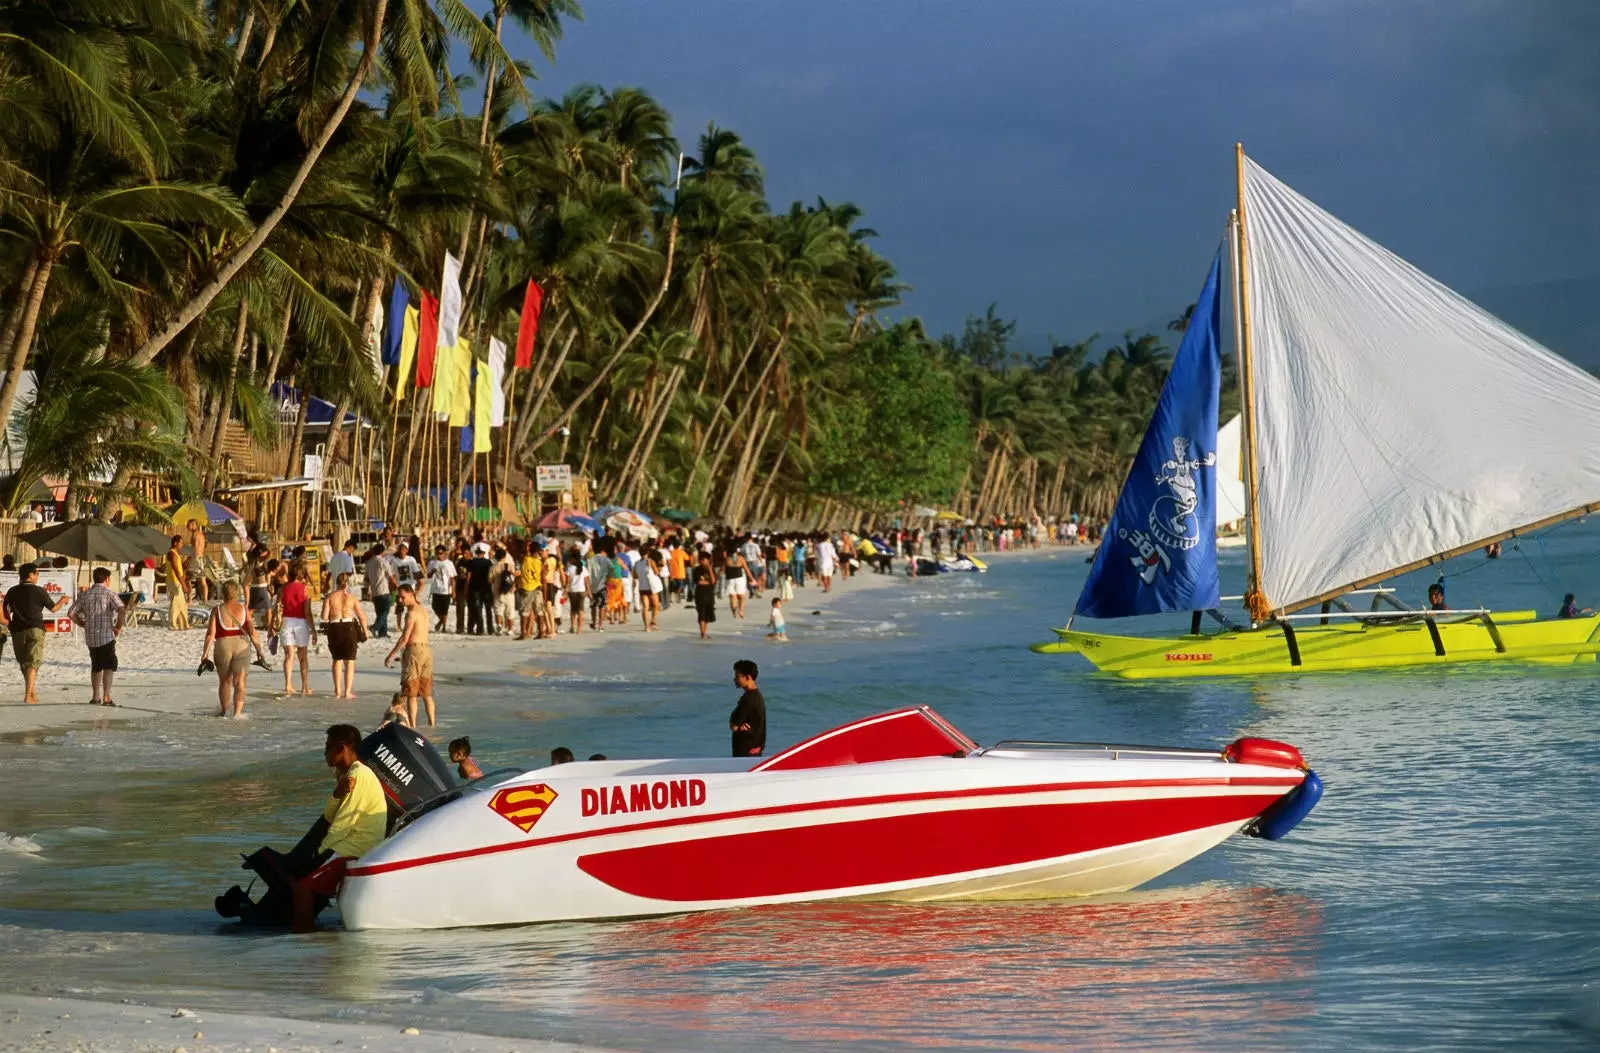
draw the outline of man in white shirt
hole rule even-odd
[[[433,559],[429,561],[426,569],[427,587],[433,612],[438,621],[435,630],[441,632],[446,631],[446,621],[452,597],[457,570],[453,562],[448,558],[447,549],[442,545],[437,545]]]
[[[837,564],[837,550],[830,536],[824,535],[816,545],[815,556],[818,576],[821,582],[824,594],[831,591],[831,583]]]
[[[409,554],[409,546],[402,542],[397,547],[394,555],[387,557],[390,568],[396,583],[396,589],[402,586],[408,586],[416,590],[421,569],[416,559]],[[409,608],[403,605],[397,605],[395,609],[397,617],[397,629],[403,631],[407,622]]]

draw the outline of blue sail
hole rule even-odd
[[[1215,472],[1221,363],[1218,300],[1221,252],[1212,264],[1151,419],[1077,604],[1076,613],[1092,618],[1116,618],[1170,611],[1210,609],[1219,605],[1219,580],[1216,556]]]

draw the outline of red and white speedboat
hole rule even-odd
[[[457,798],[410,821],[350,869],[338,901],[350,929],[453,927],[638,916],[816,900],[1022,899],[1097,894],[1132,889],[1242,831],[1280,837],[1315,805],[1321,785],[1291,745],[1243,738],[1222,751],[1007,741],[982,749],[925,706],[888,712],[835,728],[754,765],[742,758],[581,762],[477,781]]]

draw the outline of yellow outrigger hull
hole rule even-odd
[[[1435,622],[1437,639],[1425,621],[1310,624],[1296,625],[1290,635],[1279,622],[1248,630],[1226,630],[1214,634],[1159,637],[1106,634],[1057,629],[1060,640],[1031,647],[1039,653],[1080,653],[1101,671],[1132,679],[1363,670],[1487,661],[1521,661],[1551,664],[1592,663],[1600,649],[1600,616],[1539,620],[1533,610],[1496,613],[1490,624],[1478,619]]]

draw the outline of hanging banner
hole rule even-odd
[[[403,330],[406,314],[410,307],[409,295],[400,279],[396,277],[390,293],[387,313],[385,317],[385,327],[381,362],[385,367],[401,364],[402,354]]]
[[[530,279],[526,289],[520,319],[514,365],[515,369],[526,369],[532,366],[533,350],[542,309],[543,291],[537,283]]]
[[[440,345],[436,363],[431,408],[439,422],[448,421],[453,403],[456,380],[455,355],[454,345],[448,347]]]
[[[418,334],[416,386],[420,389],[434,386],[437,356],[437,340],[438,302],[424,289],[421,293],[421,306]]]
[[[473,442],[470,452],[477,454],[491,452],[492,422],[492,408],[494,397],[499,391],[498,385],[493,382],[493,372],[482,363],[475,363],[473,368],[474,384],[473,416],[471,429]]]
[[[472,380],[471,371],[474,359],[464,336],[457,342],[452,360],[454,365],[448,423],[453,427],[462,427],[471,423]]]
[[[447,251],[445,258],[439,307],[438,347],[443,349],[454,345],[459,338],[459,325],[462,307],[462,295],[459,282],[461,262]]]
[[[402,327],[402,337],[399,349],[398,366],[394,392],[395,401],[404,400],[407,382],[416,354],[419,336],[420,313],[416,307],[407,306],[404,311]]]
[[[487,366],[491,388],[489,422],[492,427],[499,427],[505,425],[506,401],[504,383],[506,347],[499,339],[491,338],[489,344],[489,352]]]
[[[540,465],[536,467],[535,483],[537,491],[559,491],[570,490],[572,485],[572,474],[570,465]]]

